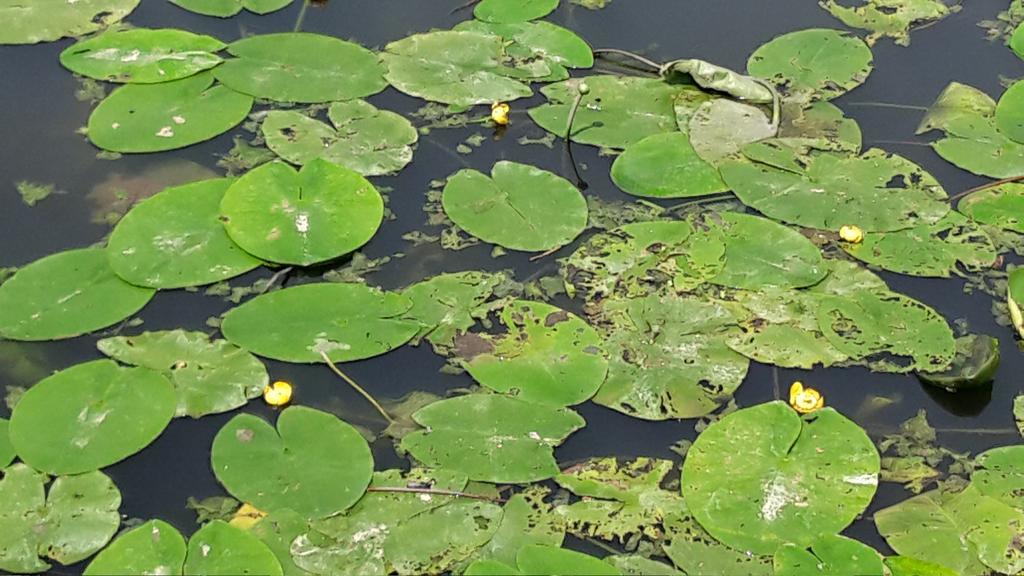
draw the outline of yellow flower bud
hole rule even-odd
[[[838,232],[841,239],[847,242],[857,244],[863,241],[864,234],[862,229],[854,225],[843,225]]]
[[[228,524],[244,530],[248,530],[268,514],[247,503],[244,503],[234,514]]]
[[[510,105],[506,103],[496,102],[492,104],[491,113],[491,118],[494,123],[500,126],[504,126],[508,125],[510,121],[509,117],[510,109]]]
[[[816,411],[824,406],[824,398],[818,391],[812,388],[805,388],[801,382],[797,381],[791,384],[789,401],[790,405],[798,412],[802,414],[807,414]]]
[[[277,381],[272,384],[265,387],[263,391],[263,396],[266,403],[274,407],[284,406],[290,402],[292,395],[292,387],[289,383],[282,381]]]

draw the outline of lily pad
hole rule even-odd
[[[221,200],[234,179],[224,178],[203,181],[167,189],[135,205],[118,223],[108,241],[107,253],[111,267],[118,276],[134,285],[162,289],[169,289],[210,284],[231,278],[257,268],[262,262],[244,251],[229,238],[219,217]]]
[[[553,448],[586,424],[574,411],[537,404],[506,396],[491,394],[470,394],[433,403],[414,413],[413,419],[426,429],[411,433],[402,439],[400,447],[427,466],[443,468],[465,474],[472,480],[499,483],[529,483],[553,477],[560,471],[553,457]]]
[[[385,70],[376,54],[357,44],[324,35],[295,32],[253,36],[239,40],[228,46],[228,52],[237,58],[227,60],[213,71],[218,81],[232,89],[256,98],[285,102],[312,103],[355,99],[378,93],[387,86],[384,75]]]
[[[79,75],[110,82],[147,84],[167,82],[188,77],[217,66],[223,60],[216,54],[227,45],[215,38],[176,29],[127,29],[108,32],[79,42],[64,50],[60,56],[61,65]]]
[[[237,415],[221,429],[214,440],[211,455],[211,465],[217,478],[233,496],[264,511],[273,511],[287,508],[311,518],[320,518],[341,512],[356,503],[369,485],[373,470],[373,459],[369,447],[357,430],[331,414],[300,406],[293,406],[284,410],[278,418],[277,430],[261,418],[248,414]]]
[[[502,508],[503,512],[501,522],[497,530],[486,544],[473,554],[474,561],[479,561],[485,559],[515,565],[517,551],[526,545],[536,544],[560,547],[564,540],[566,527],[564,518],[554,513],[551,506],[542,499],[550,492],[547,488],[533,487],[509,497]]]
[[[1008,183],[977,191],[962,198],[957,205],[957,210],[970,218],[977,223],[994,226],[1019,233],[1024,233],[1024,184]]]
[[[953,391],[984,386],[991,383],[1000,361],[999,343],[997,339],[988,335],[969,334],[956,339],[956,354],[949,370],[943,372],[918,374],[918,378],[927,383]]]
[[[993,267],[998,253],[989,236],[979,227],[959,213],[952,211],[936,223],[893,232],[867,232],[859,244],[842,243],[843,249],[852,256],[866,263],[886,270],[915,276],[948,277],[953,273],[959,274],[958,264],[970,271],[978,271]]]
[[[517,555],[517,566],[522,574],[531,575],[589,576],[616,576],[622,573],[618,569],[595,557],[576,551],[550,546],[532,544],[522,547]]]
[[[868,232],[901,230],[918,225],[938,222],[949,210],[945,191],[931,175],[915,164],[899,156],[873,149],[860,156],[799,149],[777,142],[767,141],[747,146],[744,150],[747,160],[729,160],[720,165],[722,177],[742,202],[771,218],[803,226],[825,230],[836,230],[845,225],[855,225]]]
[[[872,548],[858,541],[838,535],[826,535],[806,548],[791,544],[783,544],[774,554],[774,572],[776,576],[852,575],[863,576],[882,576],[886,574],[882,557]]]
[[[515,100],[532,95],[531,87],[513,78],[517,71],[504,65],[506,57],[504,42],[499,36],[465,31],[437,31],[429,33],[413,35],[387,45],[381,57],[388,70],[386,77],[388,82],[401,92],[428,100],[460,106]],[[544,76],[550,70],[544,65]]]
[[[971,486],[975,488],[982,494],[996,499],[1019,510],[1024,504],[1024,466],[1024,462],[1021,458],[1024,453],[1024,447],[1016,445],[998,447],[986,451],[978,455],[975,461],[976,467],[971,476]]]
[[[910,43],[910,32],[912,27],[938,21],[959,10],[959,5],[948,5],[941,0],[866,0],[855,6],[845,6],[834,0],[823,0],[820,5],[848,26],[871,31],[865,40],[872,46],[880,37],[892,37],[896,44],[906,46]]]
[[[34,468],[52,474],[74,474],[96,470],[117,462],[141,450],[158,437],[173,417],[177,401],[172,383],[158,372],[143,368],[124,368],[109,360],[96,360],[68,368],[38,382],[22,396],[12,414],[10,425],[10,439],[21,459]]]
[[[82,561],[98,551],[115,535],[121,520],[118,510],[121,503],[121,494],[109,477],[97,471],[79,475],[57,477],[46,492],[47,477],[23,464],[16,464],[0,471],[0,569],[20,574],[45,572],[51,567],[48,562],[41,560],[39,556],[68,565]]]
[[[235,127],[247,117],[252,107],[253,99],[223,86],[213,86],[214,78],[211,72],[202,72],[196,75],[176,81],[146,85],[127,85],[116,90],[101,102],[90,116],[88,124],[88,138],[98,147],[109,151],[127,153],[144,153],[178,149],[211,139]]]
[[[996,126],[999,132],[1016,142],[1024,144],[1024,81],[1019,81],[1009,87],[1000,98],[995,111],[995,118]]]
[[[533,81],[554,81],[563,80],[569,77],[567,68],[589,68],[593,66],[594,59],[591,47],[581,38],[572,31],[548,22],[491,23],[472,20],[459,23],[453,30],[460,31],[467,31],[498,36],[506,40],[505,52],[516,64],[518,69],[526,70],[532,76],[540,61],[549,70],[548,75],[541,77],[533,76]]]
[[[920,560],[903,556],[893,556],[885,558],[884,562],[892,576],[961,576],[958,572],[935,563]]]
[[[614,161],[611,171],[612,179],[619,188],[631,195],[652,198],[676,198],[695,197],[728,191],[717,170],[698,156],[687,135],[680,132],[669,132],[649,136],[630,146]]]
[[[169,0],[174,4],[186,10],[203,15],[224,18],[234,16],[244,9],[255,14],[267,14],[281,9],[291,4],[294,0]]]
[[[572,183],[554,174],[529,165],[505,161],[494,164],[490,177],[471,169],[461,170],[449,178],[442,195],[442,202],[445,213],[461,228],[482,240],[515,250],[530,251],[544,251],[568,244],[584,230],[587,224],[588,207],[584,198]]]
[[[294,111],[270,111],[264,120],[261,130],[269,148],[280,157],[294,164],[303,165],[318,157],[348,168],[366,176],[376,176],[398,172],[413,160],[413,145],[418,141],[418,133],[409,121],[399,114],[379,109],[362,100],[333,103],[327,113],[334,127]]]
[[[242,574],[258,574],[264,576],[283,576],[283,571],[280,564],[270,549],[251,533],[230,525],[220,520],[214,520],[205,525],[192,535],[189,541],[187,555],[183,570],[183,574],[200,574],[212,576],[234,576]]]
[[[489,388],[531,402],[554,406],[576,405],[592,397],[604,380],[608,369],[608,361],[603,357],[602,340],[595,330],[577,316],[547,303],[515,300],[501,310],[501,321],[507,331],[497,336],[486,334],[471,334],[458,337],[455,341],[471,351],[460,357],[462,364],[476,381]],[[462,343],[472,338],[472,345]]]
[[[700,105],[690,119],[688,132],[691,144],[697,155],[706,162],[716,165],[725,158],[734,154],[747,144],[776,136],[778,126],[763,111],[755,106],[722,98],[717,98]]]
[[[9,421],[0,417],[0,469],[7,466],[16,458],[16,453],[13,446],[10,441],[9,434]]]
[[[1024,307],[1024,267],[1020,267],[1009,272],[1007,286],[1007,302],[1011,318],[1012,324],[1017,331],[1020,337],[1024,339],[1024,313],[1021,312]]]
[[[710,534],[728,546],[761,554],[771,554],[782,542],[808,546],[821,537],[836,534],[848,525],[867,507],[877,487],[880,458],[872,442],[861,428],[831,408],[825,408],[803,418],[783,402],[776,401],[736,411],[709,426],[697,439],[689,451],[683,465],[682,490],[692,514]]]
[[[558,6],[559,0],[481,0],[474,9],[474,17],[485,22],[497,22],[501,23],[516,22],[523,22],[544,17],[553,11]]]
[[[435,574],[448,571],[455,563],[466,558],[475,550],[487,543],[499,527],[503,513],[502,508],[493,503],[467,500],[457,500],[449,504],[426,511],[411,518],[394,529],[384,545],[385,555],[399,574]],[[428,533],[431,538],[423,538]]]
[[[657,79],[626,76],[599,75],[584,78],[589,90],[582,98],[573,123],[571,139],[576,142],[610,148],[625,149],[651,135],[678,131],[674,103],[677,97],[704,94],[695,87],[684,85],[672,85]],[[529,116],[544,129],[562,138],[568,131],[569,113],[578,94],[576,79],[546,86],[541,91],[549,102],[530,109]]]
[[[755,50],[747,64],[748,73],[772,81],[789,97],[801,100],[833,99],[863,83],[871,71],[873,58],[870,48],[860,39],[846,32],[829,29],[808,29],[794,32],[777,37]]]
[[[770,286],[796,288],[814,285],[823,279],[828,271],[817,247],[799,232],[767,219],[751,215],[735,213],[723,213],[721,217],[722,240],[725,246],[724,263],[720,271],[708,281],[713,283],[734,288],[754,290]]]
[[[119,21],[132,12],[138,5],[141,0],[80,0],[76,2],[68,2],[64,0],[36,0],[32,2],[21,0],[1,0],[0,5],[0,19],[8,24],[0,34],[0,44],[30,44],[55,41],[64,37],[81,36],[101,29]]]
[[[224,340],[212,340],[204,332],[173,331],[148,332],[132,337],[116,337],[100,340],[97,345],[101,352],[122,363],[144,367],[163,373],[174,385],[177,396],[176,416],[198,418],[205,415],[226,412],[243,405],[250,399],[259,397],[269,380],[266,369],[256,357]]]
[[[372,184],[356,172],[321,159],[314,159],[298,171],[281,162],[268,163],[247,173],[232,184],[224,194],[220,207],[221,219],[230,238],[247,252],[257,257],[273,262],[306,266],[330,260],[354,251],[372,238],[382,221],[384,212],[383,198]]]
[[[409,341],[419,330],[419,323],[404,318],[404,314],[411,308],[412,302],[404,296],[352,283],[318,283],[295,287],[264,294],[228,312],[222,324],[222,332],[229,341],[260,356],[291,362],[323,362],[322,351],[334,362],[352,361],[380,355]]]
[[[186,543],[179,531],[169,524],[160,520],[151,520],[121,534],[105,549],[92,560],[84,572],[85,576],[134,576],[140,574],[181,574],[186,556]]]
[[[109,265],[105,250],[96,247],[62,252],[45,257],[24,267],[0,286],[0,335],[7,339],[35,341],[69,338],[110,326],[130,316],[144,307],[156,291],[131,285],[117,276]]]
[[[483,304],[493,293],[494,289],[507,278],[502,274],[474,271],[466,271],[439,275],[419,282],[406,288],[402,293],[413,302],[412,308],[404,314],[406,318],[415,320],[422,326],[413,341],[413,345],[426,338],[438,351],[454,347],[456,337],[474,325],[478,317],[485,316],[488,311]]]

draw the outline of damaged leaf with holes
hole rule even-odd
[[[870,31],[865,41],[872,46],[879,38],[890,37],[899,45],[906,46],[910,44],[910,33],[914,28],[932,24],[960,10],[960,5],[952,2],[948,3],[943,0],[862,0],[853,6],[846,6],[834,0],[821,0],[820,5],[847,26]]]
[[[0,19],[7,24],[0,33],[0,44],[31,44],[56,41],[64,37],[82,36],[117,23],[133,11],[139,4],[141,0],[79,0],[75,2],[64,0],[35,0],[28,2],[21,0],[0,0]]]
[[[517,68],[535,67],[539,61],[550,70],[546,77],[534,77],[532,81],[559,81],[570,77],[567,68],[591,68],[595,61],[590,47],[585,41],[570,30],[545,21],[534,22],[492,23],[470,20],[458,24],[453,29],[457,31],[467,31],[498,36],[506,40],[505,53],[517,64]]]
[[[422,326],[411,342],[414,346],[425,339],[441,354],[456,345],[456,338],[476,324],[477,320],[489,313],[489,306],[485,304],[499,286],[509,278],[503,273],[492,273],[480,271],[468,271],[439,275],[419,282],[404,289],[402,293],[412,301],[412,307],[404,315]]]
[[[652,198],[675,198],[696,197],[723,192],[727,190],[716,169],[698,156],[687,135],[681,132],[669,132],[649,136],[630,146],[613,162],[611,176],[616,185],[626,193],[636,196]]]
[[[1024,233],[1024,184],[1012,183],[1007,183],[974,192],[962,198],[957,205],[957,210],[979,224],[988,225],[1019,233]]]
[[[807,29],[786,34],[775,38],[756,49],[747,62],[747,72],[753,76],[768,80],[775,84],[783,95],[791,99],[802,101],[833,99],[863,83],[873,68],[873,56],[870,48],[860,39],[850,33],[829,29]]]

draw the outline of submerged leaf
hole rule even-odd
[[[956,339],[956,353],[949,370],[936,373],[919,373],[918,378],[927,383],[953,391],[983,386],[991,383],[1000,361],[999,343],[997,339],[986,335],[970,334]]]
[[[460,31],[468,31],[498,36],[506,39],[505,52],[524,73],[534,75],[533,81],[553,81],[566,79],[569,75],[566,68],[591,68],[594,63],[594,57],[590,46],[572,31],[548,22],[489,23],[473,20],[460,23],[453,30]],[[550,71],[545,77],[537,77],[533,70],[539,62]],[[523,0],[512,0],[521,4]]]
[[[699,157],[712,165],[717,165],[720,161],[742,149],[745,145],[776,136],[778,127],[765,113],[755,106],[722,98],[717,98],[699,106],[690,119],[688,129],[691,144]]]

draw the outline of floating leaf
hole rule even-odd
[[[187,332],[179,329],[174,331],[148,332],[132,337],[116,337],[100,340],[97,345],[101,352],[122,363],[144,367],[163,373],[174,385],[177,395],[176,416],[198,417],[232,410],[261,395],[269,380],[266,369],[260,361],[247,352],[223,340],[212,340],[203,332]]]
[[[778,127],[765,113],[755,106],[722,98],[717,98],[700,105],[691,117],[688,130],[690,141],[697,155],[706,162],[716,165],[725,158],[739,151],[744,145],[776,136]]]
[[[21,0],[0,0],[0,20],[8,24],[0,34],[0,44],[31,44],[54,41],[66,37],[81,36],[101,29],[119,21],[132,12],[138,5],[141,0],[80,0],[76,2],[69,2],[65,0],[35,0],[28,2]]]
[[[557,248],[570,243],[586,228],[588,208],[584,198],[572,183],[554,174],[529,165],[505,161],[494,164],[490,177],[471,169],[461,170],[449,178],[443,192],[442,201],[445,213],[461,228],[482,240],[515,250],[540,251]]]
[[[240,12],[244,9],[255,14],[265,14],[279,10],[291,4],[293,0],[169,0],[174,4],[189,11],[204,15],[225,18],[230,17]]]
[[[506,279],[505,275],[478,271],[468,271],[456,273],[442,274],[419,282],[408,287],[402,293],[413,302],[412,307],[404,316],[417,322],[422,326],[414,339],[414,344],[425,338],[433,344],[436,350],[449,348],[454,345],[456,337],[474,325],[478,315],[485,315],[487,311],[480,309],[498,285]]]
[[[409,519],[395,528],[384,543],[385,556],[399,574],[436,574],[446,572],[457,562],[464,559],[486,543],[497,530],[502,518],[502,508],[492,503],[469,500],[457,500],[449,504],[426,511]]]
[[[978,223],[993,226],[1020,233],[1024,233],[1024,184],[1008,183],[977,191],[962,198],[957,205],[957,210]]]
[[[526,85],[509,76],[515,76],[515,70],[503,65],[506,55],[503,41],[499,36],[465,31],[437,31],[414,35],[388,44],[381,57],[388,70],[386,77],[388,82],[401,92],[428,100],[460,106],[515,100],[532,95],[532,90]],[[544,76],[550,70],[544,65]]]
[[[513,495],[504,503],[501,523],[497,530],[486,544],[474,553],[473,558],[477,561],[484,559],[515,565],[517,551],[526,545],[536,544],[560,547],[563,542],[566,528],[564,519],[552,511],[551,506],[542,500],[550,491],[546,488],[534,487]]]
[[[282,576],[283,572],[280,564],[270,549],[252,534],[219,520],[215,520],[205,525],[192,535],[188,544],[188,550],[183,572],[185,574],[223,575],[258,574],[264,576]]]
[[[314,159],[298,171],[282,162],[272,162],[251,170],[232,184],[224,194],[220,207],[221,219],[230,238],[247,252],[268,261],[306,266],[330,260],[354,251],[372,238],[382,221],[384,212],[383,198],[372,184],[356,172],[321,159]]]
[[[143,84],[160,83],[185,78],[216,66],[222,61],[215,53],[227,46],[218,39],[177,29],[126,29],[108,32],[79,42],[64,50],[60,55],[61,65],[75,73],[102,81]]]
[[[996,499],[1019,510],[1024,504],[1024,460],[1021,459],[1024,454],[1024,447],[1017,445],[999,447],[988,450],[978,455],[975,461],[975,468],[971,476],[971,486],[977,489],[979,493]]]
[[[713,283],[734,288],[755,290],[770,286],[798,288],[816,284],[826,276],[827,269],[816,246],[800,233],[770,220],[756,216],[736,213],[723,213],[721,217],[721,239],[725,246],[724,263],[720,271],[708,280]]]
[[[846,32],[828,29],[808,29],[794,32],[777,37],[755,50],[748,61],[747,68],[751,75],[771,80],[787,95],[802,100],[819,99],[830,100],[862,84],[871,71],[873,58],[870,48],[860,39]]]
[[[137,204],[119,221],[108,241],[107,253],[111,267],[118,276],[134,285],[162,289],[169,289],[210,284],[238,276],[259,266],[262,262],[240,249],[228,236],[219,217],[221,201],[225,192],[235,180],[224,178],[203,181],[167,189]]]
[[[381,291],[361,284],[341,283],[319,283],[295,287],[264,294],[228,312],[221,327],[225,337],[236,345],[265,357],[292,362],[322,362],[321,351],[335,362],[353,361],[380,355],[410,340],[418,332],[419,324],[403,317],[413,304],[405,296]]]
[[[534,81],[554,81],[567,79],[569,75],[566,68],[589,68],[593,66],[594,59],[591,47],[581,38],[572,31],[548,22],[491,23],[474,20],[459,23],[453,30],[474,32],[502,37],[507,41],[505,48],[506,54],[513,59],[519,69],[526,69],[530,74],[540,60],[550,71],[544,78],[534,77]]]
[[[621,571],[622,575],[637,576],[685,576],[685,574],[668,564],[644,557],[638,554],[629,554],[627,555],[612,555],[604,557],[602,560],[614,566]]]
[[[672,562],[687,574],[716,574],[742,576],[773,576],[771,556],[756,555],[745,549],[741,550],[728,547],[714,538],[702,528],[686,508],[666,516],[663,522],[668,542],[663,549]]]
[[[899,156],[873,149],[860,156],[797,149],[777,142],[768,141],[747,146],[743,151],[749,160],[728,160],[720,166],[722,177],[742,202],[771,218],[803,226],[825,230],[836,230],[845,225],[855,225],[866,231],[894,231],[939,221],[949,210],[945,191],[931,175],[915,164]]]
[[[779,138],[799,138],[815,140],[834,148],[860,154],[862,144],[862,134],[859,126],[854,119],[846,117],[841,109],[828,101],[817,101],[809,104],[789,101],[782,104],[780,123],[778,134]]]
[[[255,524],[248,531],[255,536],[271,550],[280,563],[285,576],[308,576],[307,572],[298,567],[291,554],[291,546],[293,541],[306,532],[309,528],[310,521],[299,513],[289,509],[281,509],[256,520]]]
[[[533,575],[586,576],[615,576],[620,574],[619,570],[595,557],[571,550],[549,546],[532,544],[522,547],[517,555],[517,566],[522,574]]]
[[[576,405],[592,397],[604,380],[609,366],[601,347],[602,339],[587,323],[575,315],[547,303],[515,300],[501,310],[501,320],[507,331],[497,336],[486,334],[470,334],[458,337],[455,342],[472,350],[461,357],[462,364],[475,380],[488,388],[531,402],[554,406]],[[475,342],[471,346],[463,343],[470,338]]]
[[[937,564],[903,556],[887,557],[884,561],[892,576],[961,576],[958,572]]]
[[[378,93],[388,85],[383,76],[385,71],[376,54],[354,43],[323,35],[296,32],[259,35],[241,39],[228,46],[228,52],[237,58],[227,60],[213,71],[218,81],[232,89],[252,97],[285,102],[314,103],[360,98]]]
[[[949,6],[941,0],[864,0],[862,4],[852,7],[841,5],[835,0],[821,0],[820,5],[848,26],[871,31],[866,40],[872,46],[880,37],[892,37],[897,45],[907,46],[910,42],[910,32],[912,27],[938,21],[959,10],[959,6]]]
[[[464,473],[472,480],[500,483],[526,483],[551,478],[559,472],[552,454],[553,448],[572,433],[585,425],[584,420],[573,411],[531,403],[511,397],[489,394],[472,394],[436,402],[418,411],[413,416],[414,420],[426,429],[409,434],[402,439],[400,447],[425,465]]]
[[[23,464],[16,464],[0,471],[0,570],[23,574],[47,571],[51,566],[39,556],[68,565],[82,561],[98,551],[115,535],[121,520],[118,510],[121,503],[121,494],[109,477],[97,471],[74,476],[62,476],[53,481],[47,494],[45,488],[48,478]]]
[[[881,576],[886,573],[883,566],[882,557],[871,547],[852,539],[836,535],[826,535],[806,548],[791,544],[784,544],[774,553],[774,572],[776,576],[834,575]]]
[[[1024,307],[1024,267],[1013,269],[1008,275],[1007,292],[1007,302],[1010,314],[1012,324],[1017,331],[1020,337],[1024,339],[1024,313],[1021,312]]]
[[[287,508],[311,518],[319,518],[338,513],[352,506],[363,494],[370,481],[373,469],[373,459],[368,446],[357,430],[331,414],[300,406],[293,406],[284,410],[278,418],[277,430],[263,419],[249,414],[240,414],[227,423],[216,435],[211,452],[211,465],[218,479],[234,497],[269,512]]]
[[[866,263],[890,271],[917,276],[948,277],[952,273],[959,273],[958,263],[969,271],[977,271],[992,267],[998,254],[989,236],[980,228],[959,213],[951,211],[936,223],[893,232],[867,232],[860,244],[842,243],[843,249],[852,256]]]
[[[9,421],[0,417],[0,469],[7,466],[16,458],[16,453],[13,446],[10,441],[9,434]]]
[[[1024,81],[1018,81],[1009,87],[1000,98],[995,111],[995,121],[997,129],[1005,136],[1018,143],[1024,144]]]
[[[552,12],[558,6],[559,0],[483,0],[474,7],[474,17],[485,22],[497,22],[501,23],[516,22],[524,22],[541,18]]]
[[[116,90],[103,100],[91,114],[88,124],[88,138],[99,148],[115,152],[132,153],[157,152],[181,148],[211,139],[233,128],[246,118],[252,107],[253,99],[223,86],[213,86],[214,80],[211,72],[203,72],[194,76],[166,83],[147,85],[127,85]]]
[[[988,335],[969,334],[955,339],[956,353],[949,370],[943,372],[918,374],[918,378],[927,383],[953,391],[983,386],[991,383],[1000,361],[999,344],[997,339]]]
[[[151,520],[121,534],[105,549],[92,560],[84,572],[85,576],[133,576],[141,574],[180,574],[186,558],[186,543],[181,534],[172,526],[160,520]]]
[[[32,341],[61,339],[77,336],[115,324],[138,311],[151,299],[156,291],[131,285],[116,276],[108,262],[105,249],[90,248],[62,252],[45,257],[24,267],[0,286],[0,335],[7,339]]]
[[[832,409],[825,408],[803,418],[783,402],[776,401],[737,411],[712,424],[697,438],[684,460],[682,492],[694,516],[710,534],[728,546],[761,554],[773,553],[779,544],[788,542],[807,547],[822,536],[836,534],[852,522],[866,507],[875,493],[880,465],[878,454],[872,442],[861,428]]]
[[[624,76],[601,75],[585,77],[590,92],[582,97],[573,124],[571,140],[582,143],[611,148],[625,149],[651,135],[678,131],[674,103],[677,97],[704,94],[695,87],[684,85],[671,85],[658,79]],[[560,137],[567,133],[569,113],[578,94],[577,81],[572,80],[545,86],[541,91],[549,102],[529,110],[530,117],[544,129]]]
[[[612,179],[619,188],[631,195],[654,198],[679,198],[700,196],[722,192],[728,190],[715,168],[701,159],[693,148],[687,135],[680,132],[670,132],[649,136],[630,146],[614,161],[611,171]]]
[[[275,154],[294,164],[303,165],[318,157],[348,168],[366,176],[375,176],[398,172],[413,160],[413,145],[418,141],[418,133],[409,121],[399,114],[379,109],[362,100],[333,103],[329,109],[328,115],[334,127],[294,111],[270,111],[260,126],[267,145]]]
[[[124,368],[109,360],[96,360],[68,368],[38,382],[22,396],[12,414],[10,425],[10,439],[21,459],[34,468],[52,474],[72,474],[96,470],[117,462],[141,450],[157,438],[173,417],[177,401],[172,384],[158,372],[143,368]]]

